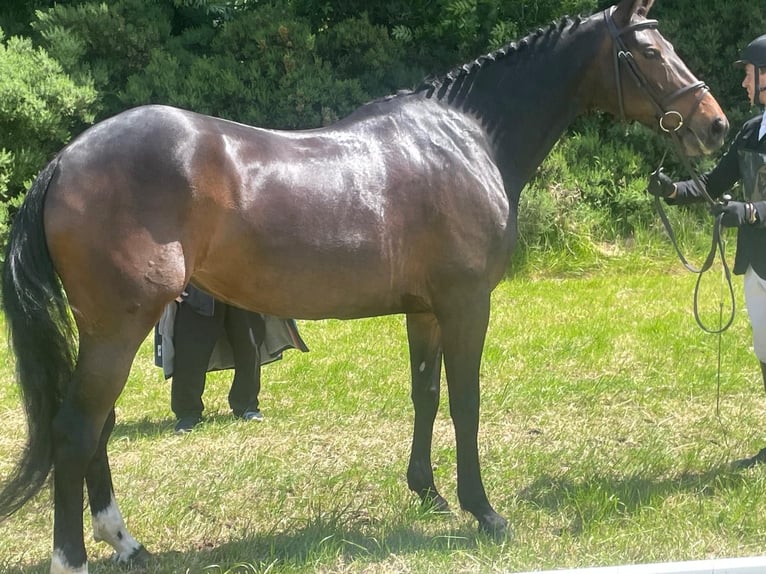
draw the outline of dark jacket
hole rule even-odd
[[[264,365],[282,358],[282,351],[293,348],[305,352],[309,350],[299,333],[296,322],[292,319],[283,319],[267,315],[262,315],[265,325],[265,334],[260,350],[260,364]],[[175,319],[178,303],[174,301],[167,305],[159,322],[155,327],[155,366],[162,367],[166,379],[172,377],[174,369],[175,355],[174,335]],[[209,317],[213,316],[216,302],[213,296],[189,284],[185,288],[181,304],[188,305],[198,314]],[[208,371],[234,368],[233,351],[226,335],[223,332],[209,358]]]
[[[215,300],[214,297],[206,292],[199,289],[188,283],[181,296],[183,303],[190,305],[193,310],[201,315],[211,317],[214,313]]]
[[[730,146],[714,168],[700,177],[700,182],[713,199],[718,199],[744,178],[754,175],[742,173],[742,152],[758,152],[766,156],[766,137],[758,141],[758,134],[762,116],[759,115],[747,121],[735,137]],[[757,193],[753,198],[733,197],[737,200],[752,201],[759,217],[759,222],[754,225],[741,226],[738,231],[737,245],[734,269],[734,274],[744,274],[750,264],[760,277],[766,278],[766,194],[759,198]],[[676,182],[677,195],[674,199],[668,200],[668,204],[685,204],[703,200],[703,194],[693,180]]]

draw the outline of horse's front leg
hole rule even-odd
[[[440,380],[442,356],[439,326],[433,314],[407,314],[407,329],[409,345],[412,383],[411,397],[414,406],[415,418],[411,454],[407,473],[408,485],[411,490],[419,495],[424,505],[430,505],[434,510],[447,512],[449,508],[448,504],[435,488],[431,459],[433,425],[438,409],[440,393]]]
[[[461,507],[474,515],[477,519],[481,530],[499,539],[506,535],[507,521],[490,506],[482,481],[478,453],[478,438],[480,394],[479,376],[482,353],[489,319],[490,298],[488,292],[480,295],[452,296],[446,305],[440,305],[438,318],[441,329],[449,396],[450,411],[456,434],[458,495]]]
[[[115,550],[114,561],[121,563],[131,561],[138,564],[145,564],[148,560],[150,554],[128,532],[114,495],[112,477],[106,447],[115,423],[115,414],[113,408],[103,428],[97,451],[89,466],[85,477],[92,516],[92,521],[94,540],[103,541],[111,545]]]

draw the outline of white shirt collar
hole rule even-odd
[[[759,135],[758,140],[762,139],[766,133],[766,113],[764,113],[762,117],[762,118],[759,131]]]

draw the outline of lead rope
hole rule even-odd
[[[717,334],[717,374],[716,397],[716,407],[715,412],[719,425],[725,430],[726,430],[720,414],[721,379],[722,365],[722,336],[723,330],[721,327],[723,320],[723,308],[724,304],[723,295],[719,290],[719,330]],[[729,285],[731,285],[730,278],[729,276]],[[732,307],[734,304],[732,301]],[[731,325],[731,319],[729,323]]]
[[[688,271],[697,275],[693,300],[693,308],[695,320],[702,330],[707,333],[719,335],[728,329],[733,322],[736,311],[735,295],[730,270],[725,255],[725,250],[721,230],[722,215],[715,215],[710,250],[702,265],[698,268],[690,264],[681,251],[671,225],[668,219],[659,197],[655,196],[654,203],[663,225],[682,264]],[[699,314],[699,290],[702,277],[705,272],[710,269],[715,260],[717,251],[720,255],[722,267],[729,293],[730,311],[727,321],[723,323],[722,310],[718,328],[709,327],[702,320]],[[684,166],[690,172],[697,187],[711,206],[716,203],[707,193],[697,174],[684,155],[680,153],[681,159]],[[661,168],[668,151],[666,151],[655,173]],[[677,134],[671,132],[676,143]],[[723,297],[720,304],[723,306]]]
[[[689,271],[697,275],[693,299],[694,319],[704,332],[717,336],[716,406],[715,410],[716,418],[720,426],[725,427],[720,415],[721,378],[722,366],[722,335],[731,325],[735,317],[736,309],[735,297],[730,270],[725,257],[725,248],[721,233],[722,223],[722,214],[717,215],[714,219],[711,248],[705,260],[700,268],[696,268],[689,263],[679,248],[676,238],[659,197],[655,195],[655,205],[667,233],[676,252],[684,267]],[[703,323],[699,314],[699,290],[702,277],[705,271],[709,270],[715,260],[716,252],[720,253],[722,268],[722,279],[719,291],[720,296],[719,307],[719,323],[717,329],[709,327]],[[708,204],[712,206],[716,203],[709,195],[700,180],[698,175],[682,151],[676,132],[672,130],[671,135],[684,167],[691,173],[693,180]],[[724,298],[722,283],[727,285],[730,302],[730,315],[724,325],[723,319]],[[660,170],[667,155],[666,150],[655,173]]]

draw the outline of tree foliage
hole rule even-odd
[[[660,19],[660,29],[667,38],[671,39],[679,54],[694,72],[699,77],[708,83],[713,93],[727,112],[734,128],[740,125],[744,119],[755,113],[749,106],[742,84],[742,71],[733,65],[746,45],[753,39],[766,32],[766,14],[763,3],[750,1],[724,2],[689,0],[657,1],[651,16]]]
[[[94,120],[93,107],[97,94],[90,84],[78,84],[64,73],[60,64],[42,49],[34,47],[30,39],[16,36],[6,40],[0,29],[0,192],[2,196],[2,210],[0,214],[0,238],[5,239],[6,211],[18,203],[34,174],[46,163],[48,156],[66,143],[72,135]]]
[[[307,128],[328,124],[368,100],[417,85],[425,76],[439,74],[566,15],[588,14],[609,6],[609,0],[368,0],[363,3],[344,0],[80,0],[7,0],[0,8],[0,22],[16,36],[1,42],[0,67],[0,189],[5,203],[18,196],[49,154],[90,123],[145,103],[165,103],[264,127]],[[660,29],[699,76],[706,80],[736,125],[752,111],[742,95],[740,72],[731,65],[746,42],[766,30],[766,15],[757,2],[721,2],[686,0],[658,0],[651,15],[661,21]],[[562,145],[588,148],[560,150],[559,157],[587,159],[599,134],[610,139],[610,128],[597,117],[578,122]],[[636,218],[625,215],[626,203],[614,193],[614,185],[597,182],[584,194],[600,206],[614,199],[607,211],[629,222]],[[625,159],[626,154],[651,157],[657,153],[656,139],[641,136],[624,152],[602,145],[602,153]]]

